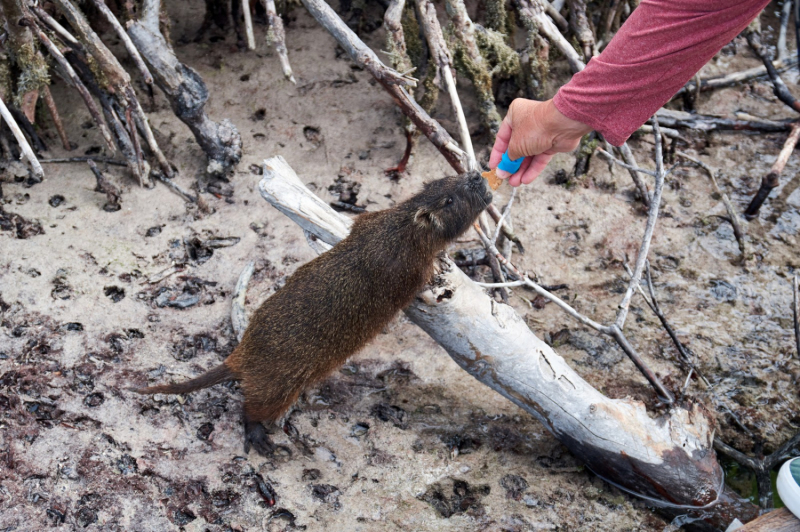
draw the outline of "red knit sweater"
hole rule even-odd
[[[603,52],[589,62],[586,68],[560,89],[554,99],[555,106],[566,116],[592,127],[614,145],[620,145],[680,89],[697,71],[751,22],[769,2],[769,0],[642,0]]]

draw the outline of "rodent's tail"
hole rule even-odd
[[[224,363],[193,379],[179,383],[132,389],[133,391],[140,394],[182,394],[210,387],[217,384],[235,379],[235,376],[225,363]]]

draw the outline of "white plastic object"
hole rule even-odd
[[[777,479],[777,491],[783,503],[796,517],[800,518],[800,458],[794,458],[784,463],[779,472]]]

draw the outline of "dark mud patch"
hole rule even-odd
[[[40,222],[36,220],[29,220],[17,214],[5,211],[0,205],[0,231],[11,231],[15,238],[20,239],[27,239],[37,235],[41,235],[45,233]]]
[[[480,517],[485,514],[485,509],[481,501],[491,492],[489,485],[471,485],[464,480],[452,479],[447,480],[430,486],[427,491],[417,498],[427,503],[436,511],[439,516],[446,519],[458,514],[466,514],[474,518]]]

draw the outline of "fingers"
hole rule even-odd
[[[501,124],[490,156],[489,163],[489,168],[496,168],[500,162],[503,155],[507,149],[511,138],[512,130],[508,114]]]
[[[532,163],[534,157],[528,157],[523,160],[519,170],[509,178],[509,184],[514,187],[518,187],[521,183],[521,179]]]
[[[516,187],[524,184],[526,185],[531,183],[539,176],[555,154],[548,153],[544,153],[531,157],[527,157],[523,162],[519,170],[509,178],[509,185]],[[500,176],[499,171],[497,176]]]
[[[539,176],[555,154],[546,153],[542,153],[533,158],[532,162],[523,174],[521,178],[521,182],[526,185],[531,183]]]

